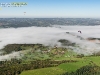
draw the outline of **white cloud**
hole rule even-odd
[[[80,45],[80,48],[73,48],[73,50],[78,52],[79,53],[90,54],[95,51],[100,51],[100,49],[99,45],[95,44],[97,43],[86,41],[88,40],[80,40],[78,37],[77,39],[76,35],[80,36],[84,38],[93,37],[100,38],[100,26],[59,26],[61,27],[57,26],[53,26],[55,27],[30,27],[16,28],[12,28],[0,29],[0,49],[4,47],[4,46],[8,44],[19,43],[19,44],[24,43],[32,43],[30,44],[40,43],[45,45],[49,45],[54,46],[52,45],[58,44],[60,47],[60,43],[58,43],[56,42],[60,39],[66,39],[76,43]],[[71,32],[73,35],[66,34],[66,32]],[[82,34],[79,33],[78,30],[81,30],[82,32]],[[75,36],[73,36],[74,34]]]

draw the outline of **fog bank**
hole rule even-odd
[[[98,42],[93,42],[86,40],[87,38],[91,37],[100,38],[100,26],[55,26],[53,27],[30,27],[16,28],[12,28],[0,29],[0,49],[2,49],[5,45],[10,44],[15,44],[13,43],[21,44],[25,44],[23,43],[30,44],[36,44],[38,43],[46,45],[53,46],[56,44],[59,46],[61,46],[61,43],[58,42],[58,40],[63,39],[65,39],[75,43],[79,45],[79,47],[71,47],[75,52],[79,53],[88,54],[93,54],[91,53],[100,51],[100,45],[96,44],[100,42],[96,41]],[[76,36],[79,36],[83,38],[85,39],[83,40],[81,39]],[[77,32],[80,30],[82,33]],[[70,34],[65,33],[67,32],[70,32]],[[67,45],[66,47],[68,47]]]

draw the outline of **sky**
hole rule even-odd
[[[21,17],[25,18],[23,17],[32,18],[100,18],[100,0],[0,0],[0,3],[5,3],[20,2],[24,2],[28,4],[26,6],[18,7],[4,7],[0,6],[0,18],[8,17],[12,18],[16,17],[21,18]],[[27,13],[24,13],[25,12]]]

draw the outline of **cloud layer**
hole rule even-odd
[[[78,48],[72,47],[74,51],[78,53],[91,54],[94,52],[96,52],[100,51],[100,49],[99,45],[93,42],[91,42],[87,40],[82,40],[76,37],[76,36],[80,36],[84,38],[85,39],[89,37],[93,37],[100,38],[100,26],[56,26],[52,27],[30,27],[16,28],[12,28],[0,29],[0,49],[2,49],[5,45],[9,44],[18,43],[18,44],[25,43],[29,44],[30,42],[31,44],[40,43],[46,45],[55,46],[53,45],[58,44],[58,46],[61,46],[61,44],[57,42],[60,39],[66,39],[77,44],[79,44],[80,47]],[[82,34],[79,33],[78,30],[81,30]],[[66,32],[70,32],[72,34],[66,34]]]

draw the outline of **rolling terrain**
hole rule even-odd
[[[99,75],[100,57],[100,45],[99,40],[100,34],[99,36],[100,29],[99,31],[100,26],[56,26],[58,25],[51,27],[33,27],[15,28],[8,28],[0,29],[1,35],[3,36],[0,36],[0,68],[1,66],[0,73],[2,75],[6,75],[4,74],[13,75],[23,75],[27,74],[34,75],[64,75],[62,74],[69,75],[76,75],[80,73],[82,75],[86,74],[88,75],[93,73],[97,73],[94,75]],[[88,66],[88,68],[92,67],[92,69],[88,69],[87,69],[87,71],[82,70],[87,68]],[[94,71],[89,71],[93,69],[97,69]],[[80,29],[82,33],[77,32],[79,31]],[[79,72],[82,71],[81,73]]]

